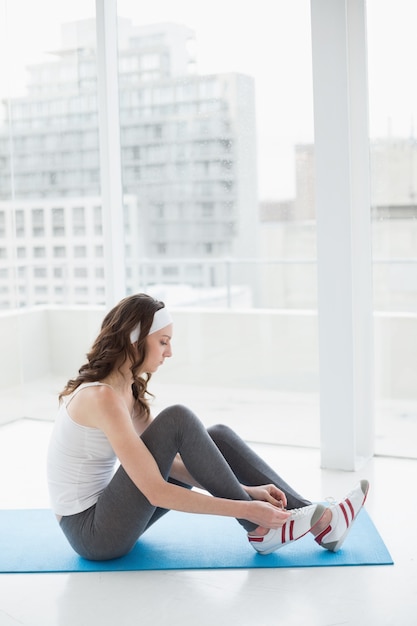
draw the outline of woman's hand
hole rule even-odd
[[[253,500],[265,501],[281,509],[285,509],[287,505],[287,500],[284,492],[279,489],[273,484],[267,484],[269,485],[253,486],[251,487],[242,485],[244,489]]]
[[[283,510],[267,502],[256,500],[248,502],[244,502],[248,510],[248,514],[245,514],[245,518],[254,523],[259,527],[267,529],[274,529],[282,527],[292,513],[289,511]]]

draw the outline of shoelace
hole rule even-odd
[[[300,507],[302,508],[297,508],[289,510],[289,511],[291,514],[291,518],[288,519],[292,519],[296,517],[300,517],[306,515],[308,510],[309,510],[309,507]]]

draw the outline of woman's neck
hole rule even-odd
[[[130,368],[122,368],[115,370],[105,377],[100,381],[107,384],[114,389],[117,393],[124,394],[131,394],[131,388],[133,380]]]

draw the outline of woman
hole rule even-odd
[[[76,378],[70,380],[60,395],[60,407],[48,450],[48,481],[52,506],[63,531],[74,550],[87,559],[102,560],[120,557],[131,550],[139,537],[159,518],[169,510],[234,517],[246,531],[250,544],[259,553],[268,554],[312,531],[319,545],[334,551],[339,549],[367,496],[368,482],[363,480],[343,501],[328,508],[320,504],[313,504],[298,494],[286,483],[230,429],[224,426],[214,426],[207,430],[189,409],[180,405],[171,406],[152,419],[147,398],[147,384],[152,375],[172,353],[171,344],[173,330],[172,319],[164,304],[145,294],[137,294],[125,298],[105,316],[100,332]]]

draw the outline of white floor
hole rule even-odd
[[[417,476],[417,462],[401,459],[375,458],[361,472],[351,473],[320,470],[318,450],[256,444],[255,448],[297,488],[313,500],[332,495],[337,497],[348,491],[358,478],[367,476],[371,482],[367,508],[395,561],[393,566],[348,567],[264,570],[191,571],[0,575],[0,626],[113,626],[182,624],[199,626],[231,624],[269,626],[282,624],[286,626],[375,625],[410,626],[417,623],[417,501],[414,493]],[[52,422],[24,419],[0,427],[1,508],[48,507],[44,473],[44,458]]]

